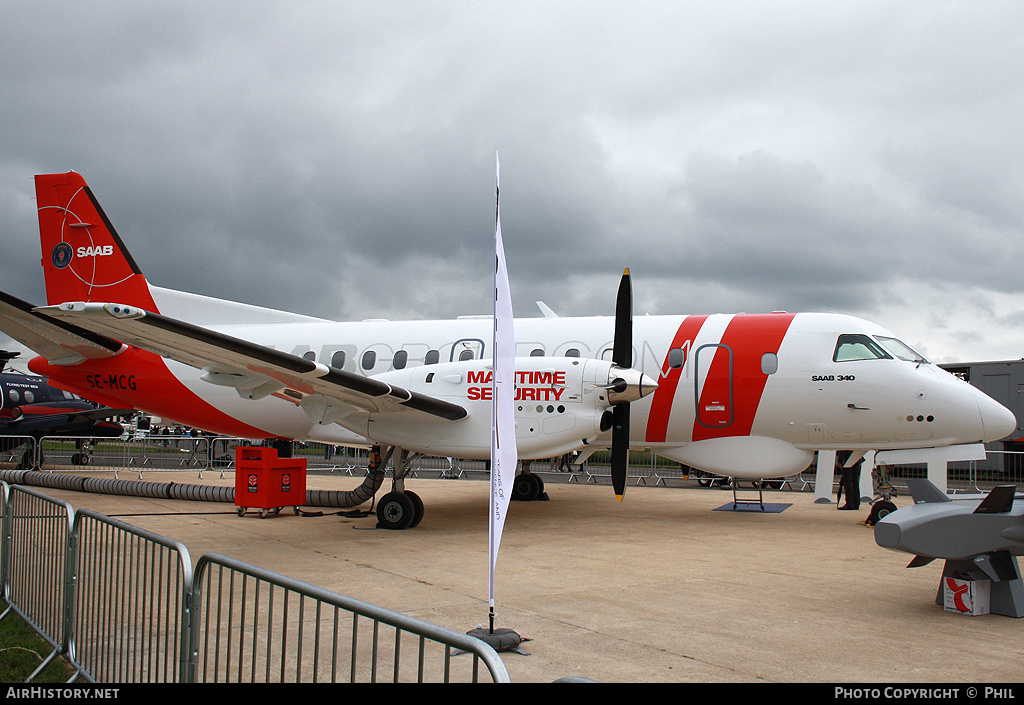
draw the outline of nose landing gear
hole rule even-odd
[[[871,502],[872,508],[868,517],[863,523],[870,527],[875,526],[884,517],[898,509],[892,499],[897,496],[896,488],[889,482],[889,465],[880,465],[875,468],[872,474],[875,487],[875,494]]]

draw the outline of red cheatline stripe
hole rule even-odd
[[[729,324],[721,340],[721,345],[730,348],[733,353],[732,387],[733,423],[717,428],[702,426],[695,418],[692,436],[693,441],[720,437],[749,435],[767,380],[761,368],[762,356],[767,353],[777,353],[795,315],[795,314],[768,314],[736,315]],[[725,388],[728,375],[728,351],[719,347],[712,362],[699,403],[701,408],[712,401],[723,401],[711,398]]]
[[[646,441],[651,442],[665,442],[668,424],[674,398],[685,364],[681,368],[669,369],[668,353],[666,355],[659,384],[653,396],[647,427]],[[693,343],[708,315],[687,316],[680,325],[669,349],[685,348],[689,356],[693,351]]]

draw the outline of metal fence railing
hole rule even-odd
[[[108,471],[116,475],[127,470],[140,475],[144,472],[179,471],[195,471],[201,477],[204,471],[225,472],[234,468],[235,448],[239,446],[261,445],[262,441],[200,434],[193,436],[170,436],[156,434],[119,438],[54,436],[44,437],[36,444],[32,438],[23,439],[17,448],[0,455],[0,462],[17,462],[21,466],[56,472],[73,471],[77,472]],[[367,465],[368,453],[361,449],[341,448],[326,443],[294,443],[294,455],[307,459],[307,469],[314,470],[351,471]]]
[[[987,491],[997,484],[1017,484],[1024,483],[1024,453],[1017,451],[987,451],[985,460],[949,462],[946,467],[947,489],[952,492],[966,492],[979,493]],[[894,485],[906,485],[901,481],[907,478],[928,478],[928,467],[923,464],[889,465],[890,479]]]
[[[89,510],[74,511],[70,505],[29,488],[1,483],[3,540],[0,562],[0,594],[8,606],[0,620],[15,612],[50,645],[51,652],[30,677],[30,681],[60,655],[70,666],[70,680],[113,683],[192,682],[287,682],[478,681],[484,669],[492,682],[509,682],[509,675],[496,651],[482,640],[304,583],[216,554],[201,556],[194,569],[187,549],[179,543]]]
[[[9,463],[20,469],[32,468],[37,456],[36,441],[32,436],[0,436],[0,462]]]
[[[192,632],[196,682],[426,682],[479,681],[482,665],[496,682],[509,679],[503,663],[493,649],[474,637],[394,612],[214,554],[207,554],[197,562],[195,591],[195,626]],[[456,658],[455,651],[467,653]]]
[[[130,471],[140,474],[144,471],[171,471],[194,470],[199,474],[212,467],[210,438],[205,436],[103,438],[89,437],[50,436],[41,438],[35,449],[34,467],[49,471],[111,471],[117,477],[120,472]]]
[[[192,565],[187,547],[177,542],[87,509],[78,510],[74,524],[75,589],[68,616],[68,660],[79,668],[87,680],[98,682],[183,682],[189,674],[188,630],[192,580]]]
[[[47,472],[85,474],[91,471],[119,473],[129,471],[143,478],[143,473],[186,470],[196,472],[200,478],[205,471],[216,471],[223,477],[234,470],[235,447],[259,444],[263,441],[218,436],[171,436],[153,434],[148,436],[123,438],[46,437],[37,442],[27,437],[0,446],[0,464],[9,463],[14,467],[36,467]],[[985,460],[948,463],[948,487],[955,491],[977,491],[1001,482],[1024,483],[1024,451],[988,450]],[[664,458],[649,450],[630,451],[628,480],[632,485],[673,486],[686,479],[723,480]],[[314,442],[294,443],[293,456],[307,459],[307,471],[326,471],[362,475],[369,461],[366,449],[344,447]],[[530,468],[533,474],[578,483],[609,483],[610,469],[607,451],[597,451],[580,463],[573,458],[531,461]],[[488,472],[486,461],[420,456],[413,461],[410,477],[471,478]],[[813,489],[816,472],[814,464],[801,473],[765,482],[765,487],[799,490]],[[925,477],[925,465],[890,466],[890,477],[898,482],[903,477]]]
[[[5,485],[3,515],[3,555],[0,560],[3,572],[1,593],[8,607],[0,619],[14,611],[47,642],[51,650],[30,678],[42,672],[59,654],[67,651],[65,626],[73,573],[69,565],[71,536],[74,511],[70,504],[47,496],[31,488]]]

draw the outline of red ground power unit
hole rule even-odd
[[[266,517],[271,513],[278,514],[283,507],[292,506],[297,515],[301,506],[306,504],[306,458],[279,458],[276,449],[267,447],[239,447],[235,449],[235,505],[239,516],[243,516],[247,509],[258,509],[261,517]]]

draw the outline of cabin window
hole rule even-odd
[[[368,350],[362,355],[361,365],[364,370],[372,370],[376,363],[376,352],[372,350]]]
[[[565,357],[574,358],[579,358],[581,353],[579,349],[571,348],[565,351]]]
[[[459,356],[459,360],[462,361],[470,360],[474,359],[474,354],[472,350],[463,350]]]
[[[424,360],[424,365],[430,365],[437,364],[440,358],[440,354],[438,350],[429,350],[426,354]]]
[[[26,390],[23,395],[23,400],[24,398],[25,403],[31,404],[35,401],[33,391]]]
[[[768,375],[772,375],[778,371],[778,358],[776,354],[768,352],[761,356],[761,369],[763,374]]]
[[[393,360],[393,367],[397,370],[404,369],[408,361],[408,351],[404,350],[400,350],[395,353]]]
[[[536,348],[531,351],[530,356],[535,357],[539,357],[544,356],[544,350],[540,348]]]
[[[681,348],[673,348],[669,350],[668,358],[669,368],[676,369],[682,368],[685,362],[685,351]]]
[[[880,359],[892,359],[891,355],[869,336],[861,334],[845,334],[839,336],[832,361],[839,362]]]
[[[338,351],[333,354],[331,360],[331,366],[337,369],[343,369],[346,361],[346,355],[345,351]]]
[[[18,390],[12,389],[8,392],[10,400],[16,403],[19,401]]]
[[[310,350],[303,353],[302,357],[310,361],[316,361],[316,355],[314,351]]]

